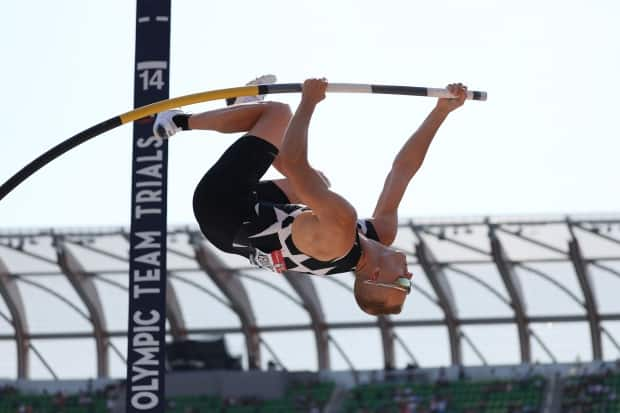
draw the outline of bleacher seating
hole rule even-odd
[[[107,399],[102,394],[96,395],[78,395],[64,396],[60,394],[48,395],[23,395],[18,393],[8,394],[5,393],[0,396],[0,413],[82,413],[86,412],[91,413],[107,413]]]
[[[299,383],[291,386],[282,399],[264,400],[253,398],[222,398],[218,396],[179,396],[168,399],[166,412],[171,413],[261,413],[320,412],[327,403],[335,387],[334,383]],[[0,413],[110,413],[107,404],[107,398],[104,394],[63,396],[59,394],[53,395],[27,395],[16,392],[7,392],[0,395]]]
[[[561,411],[567,413],[583,413],[581,412],[596,413],[620,412],[620,374],[612,374],[609,370],[600,374],[582,375],[578,375],[565,379],[563,383],[562,396],[562,407]]]
[[[343,405],[342,411],[352,413],[365,413],[376,412],[389,413],[420,412],[447,413],[515,413],[538,412],[544,396],[545,379],[539,377],[534,377],[523,380],[507,381],[479,381],[473,382],[465,380],[439,382],[430,384],[410,383],[378,383],[359,386],[352,390]]]
[[[209,396],[191,396],[171,398],[168,402],[168,413],[196,413],[200,412],[229,413],[277,413],[300,412],[314,412],[319,413],[327,403],[335,387],[333,383],[299,383],[291,386],[282,399],[265,400],[252,398],[224,398]]]
[[[532,413],[541,411],[547,388],[544,376],[515,377],[511,380],[471,380],[467,378],[429,382],[425,377],[401,376],[395,380],[381,381],[360,385],[346,392],[337,411],[349,413]],[[279,399],[238,398],[201,395],[174,397],[167,400],[167,413],[279,413],[298,412],[321,413],[331,398],[335,389],[335,383],[314,381],[291,384],[285,394]],[[605,370],[595,374],[583,372],[562,378],[553,392],[557,394],[557,411],[564,413],[603,413],[620,412],[620,373],[612,370]],[[0,413],[111,413],[110,405],[115,398],[115,392],[105,390],[87,394],[63,395],[59,393],[36,395],[23,394],[13,387],[0,388]]]

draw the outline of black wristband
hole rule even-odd
[[[187,114],[180,114],[173,116],[173,122],[179,127],[184,130],[189,130],[188,121],[188,120],[191,115]]]

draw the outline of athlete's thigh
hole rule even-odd
[[[281,146],[285,132],[291,116],[291,111],[288,105],[278,102],[262,102],[262,104],[268,105],[268,109],[264,111],[260,117],[247,133],[250,135],[256,136],[269,142],[279,149]]]
[[[261,184],[269,182],[271,186],[275,186],[283,195],[287,202],[279,202],[282,203],[288,203],[297,204],[301,203],[301,199],[297,195],[288,179],[284,178],[285,179],[280,179],[268,181],[261,182]]]

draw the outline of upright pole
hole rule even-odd
[[[129,277],[130,281],[129,300],[126,412],[165,412],[165,356],[166,238],[167,230],[166,212],[167,190],[167,142],[153,138],[151,117],[133,122],[133,155]],[[134,108],[169,98],[170,11],[171,7],[170,0],[137,0],[134,90]]]

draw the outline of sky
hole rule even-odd
[[[463,217],[487,215],[548,215],[617,213],[620,208],[620,170],[616,162],[620,150],[616,110],[620,86],[619,3],[615,1],[492,1],[488,0],[415,2],[411,1],[239,1],[211,2],[189,0],[173,2],[170,78],[170,97],[242,85],[259,74],[275,73],[281,82],[300,82],[309,77],[326,77],[329,81],[439,87],[455,81],[488,92],[488,102],[469,101],[449,117],[436,136],[424,164],[409,187],[400,207],[400,217]],[[4,5],[0,36],[3,137],[0,167],[1,183],[45,151],[86,128],[133,109],[135,2],[118,0],[33,2],[25,0]],[[30,228],[130,226],[131,126],[125,125],[83,144],[49,164],[0,201],[0,231]],[[394,155],[435,104],[434,99],[419,97],[331,94],[319,106],[312,121],[309,147],[311,163],[330,178],[333,190],[345,196],[363,217],[371,214]],[[194,131],[176,135],[169,142],[168,223],[174,225],[194,224],[191,201],[195,184],[237,135],[222,135],[214,132]],[[222,101],[182,108],[194,112],[222,107]],[[300,95],[273,95],[295,108]],[[266,177],[279,176],[271,170]]]
[[[620,7],[615,1],[495,2],[478,0],[464,3],[456,1],[417,2],[323,1],[202,2],[188,1],[173,3],[170,97],[240,85],[262,73],[276,73],[281,82],[300,82],[309,77],[323,76],[334,82],[376,83],[438,87],[457,81],[490,93],[488,102],[470,102],[453,114],[439,131],[421,170],[412,182],[399,210],[402,217],[594,213],[618,211],[620,192],[613,189],[620,175],[615,161],[620,148],[614,115],[620,86],[615,78],[620,71],[619,30],[614,22]],[[94,2],[22,2],[8,4],[1,32],[3,95],[4,143],[0,173],[3,182],[44,151],[92,125],[132,109],[133,86],[135,3],[122,1]],[[125,125],[78,147],[42,169],[0,202],[0,225],[5,228],[128,225],[130,199],[131,127]],[[311,124],[310,161],[329,176],[334,188],[356,206],[360,217],[371,214],[394,155],[435,104],[432,98],[331,94],[320,106]],[[168,219],[171,224],[192,224],[191,195],[199,178],[236,137],[204,131],[178,135],[170,142]],[[221,101],[184,108],[193,112],[219,107]],[[294,94],[273,96],[296,107],[300,96]]]

